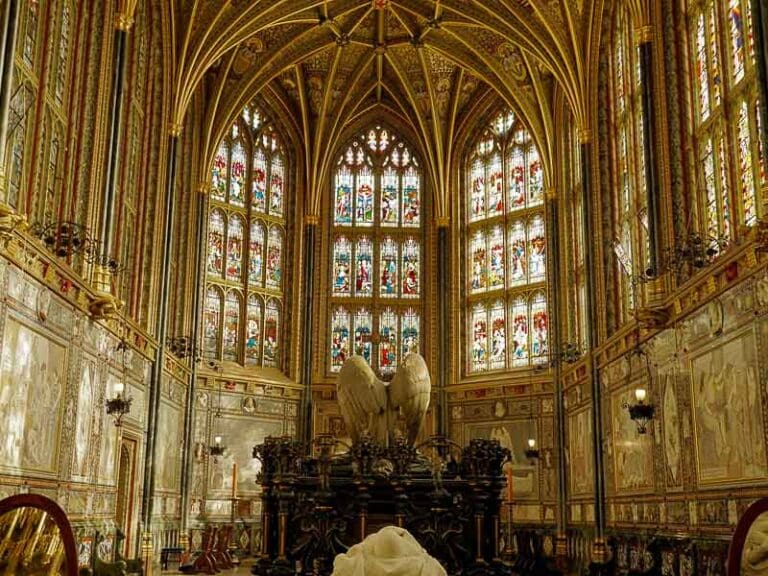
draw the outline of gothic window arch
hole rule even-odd
[[[623,3],[617,3],[613,23],[610,50],[610,122],[612,126],[612,183],[614,204],[613,209],[614,234],[613,246],[619,281],[620,308],[625,320],[635,305],[634,280],[646,270],[648,254],[648,217],[645,180],[642,92],[639,51],[635,28],[628,7]]]
[[[210,195],[207,234],[206,275],[208,288],[203,333],[206,356],[249,365],[280,368],[283,346],[286,221],[285,190],[289,167],[281,139],[257,106],[248,106],[219,145],[211,168]]]
[[[691,112],[690,130],[694,145],[695,157],[690,176],[697,198],[698,233],[722,244],[729,244],[738,238],[743,227],[753,226],[761,215],[761,192],[767,185],[759,136],[758,91],[751,5],[750,0],[688,0],[685,4],[688,33],[689,67],[693,92],[689,97]]]
[[[540,156],[530,134],[520,120],[511,111],[502,111],[485,129],[475,145],[467,166],[466,223],[467,253],[466,285],[468,318],[467,367],[470,374],[528,366],[547,358],[549,325],[546,295],[546,268],[547,238],[545,229],[543,175]]]
[[[330,251],[332,271],[329,305],[329,337],[328,372],[337,372],[350,355],[360,355],[380,374],[392,373],[406,354],[419,351],[422,342],[423,268],[423,216],[422,209],[424,178],[420,162],[410,146],[395,132],[378,124],[361,133],[344,148],[338,158],[332,180],[331,233]]]

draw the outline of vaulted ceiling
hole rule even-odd
[[[505,102],[524,119],[539,146],[546,173],[550,173],[553,93],[557,88],[570,105],[577,122],[587,125],[590,68],[596,48],[603,1],[569,0],[180,0],[175,7],[172,35],[177,40],[174,120],[180,124],[196,92],[205,90],[206,138],[203,157],[210,160],[219,139],[243,106],[259,96],[284,112],[304,148],[306,179],[309,185],[306,212],[318,213],[321,185],[325,180],[332,156],[351,125],[375,109],[408,127],[417,138],[436,189],[435,206],[437,216],[445,214],[455,139],[491,103]]]

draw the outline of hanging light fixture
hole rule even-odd
[[[655,413],[655,405],[646,402],[647,396],[647,390],[642,387],[637,387],[634,392],[636,402],[631,404],[626,405],[631,419],[636,422],[638,434],[646,434],[648,424],[653,420]]]
[[[124,337],[122,337],[115,351],[122,353],[122,368],[121,381],[116,383],[114,387],[115,397],[106,399],[106,413],[112,416],[117,427],[121,426],[123,417],[130,412],[133,398],[126,395],[126,387],[127,363],[126,356],[128,352],[128,344]]]
[[[214,435],[213,442],[208,448],[208,452],[213,458],[214,462],[217,462],[219,457],[223,455],[227,447],[223,443],[223,438],[221,434],[215,432],[219,427],[216,425],[221,418],[221,397],[222,393],[221,384],[221,377],[218,380],[218,396],[216,412],[214,413],[213,424]],[[216,361],[209,361],[209,366],[219,374],[221,371],[221,367]]]

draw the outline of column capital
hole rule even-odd
[[[451,220],[449,216],[440,216],[436,217],[435,222],[437,228],[447,228],[450,226],[450,222]]]
[[[580,144],[588,144],[592,142],[593,136],[593,131],[589,128],[580,128],[578,131],[578,136]]]
[[[653,26],[649,24],[645,24],[636,28],[636,43],[638,46],[644,44],[653,42],[655,35],[655,30]]]
[[[176,138],[181,135],[184,126],[180,123],[170,123],[168,128],[168,132],[170,136]]]
[[[557,200],[557,191],[555,187],[551,187],[546,189],[545,194],[545,199],[550,202]]]
[[[202,183],[198,184],[197,189],[198,194],[205,196],[209,195],[210,189],[209,183],[205,182],[206,183]]]
[[[303,222],[305,226],[319,226],[319,216],[315,214],[305,214],[303,218]]]
[[[135,22],[131,14],[119,13],[115,15],[114,24],[116,29],[125,32],[129,32]]]

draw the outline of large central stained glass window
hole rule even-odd
[[[468,372],[477,373],[527,366],[547,359],[549,323],[546,293],[546,253],[547,243],[544,214],[543,169],[537,149],[524,125],[510,111],[503,111],[483,132],[469,160],[466,197],[466,293],[468,332]]]
[[[421,332],[423,233],[422,199],[423,179],[420,164],[411,148],[392,131],[377,125],[361,134],[344,149],[338,159],[333,179],[331,215],[331,272],[329,330],[330,353],[328,358],[329,372],[338,372],[346,359],[352,355],[362,356],[380,374],[392,373],[406,354],[419,351]]]

